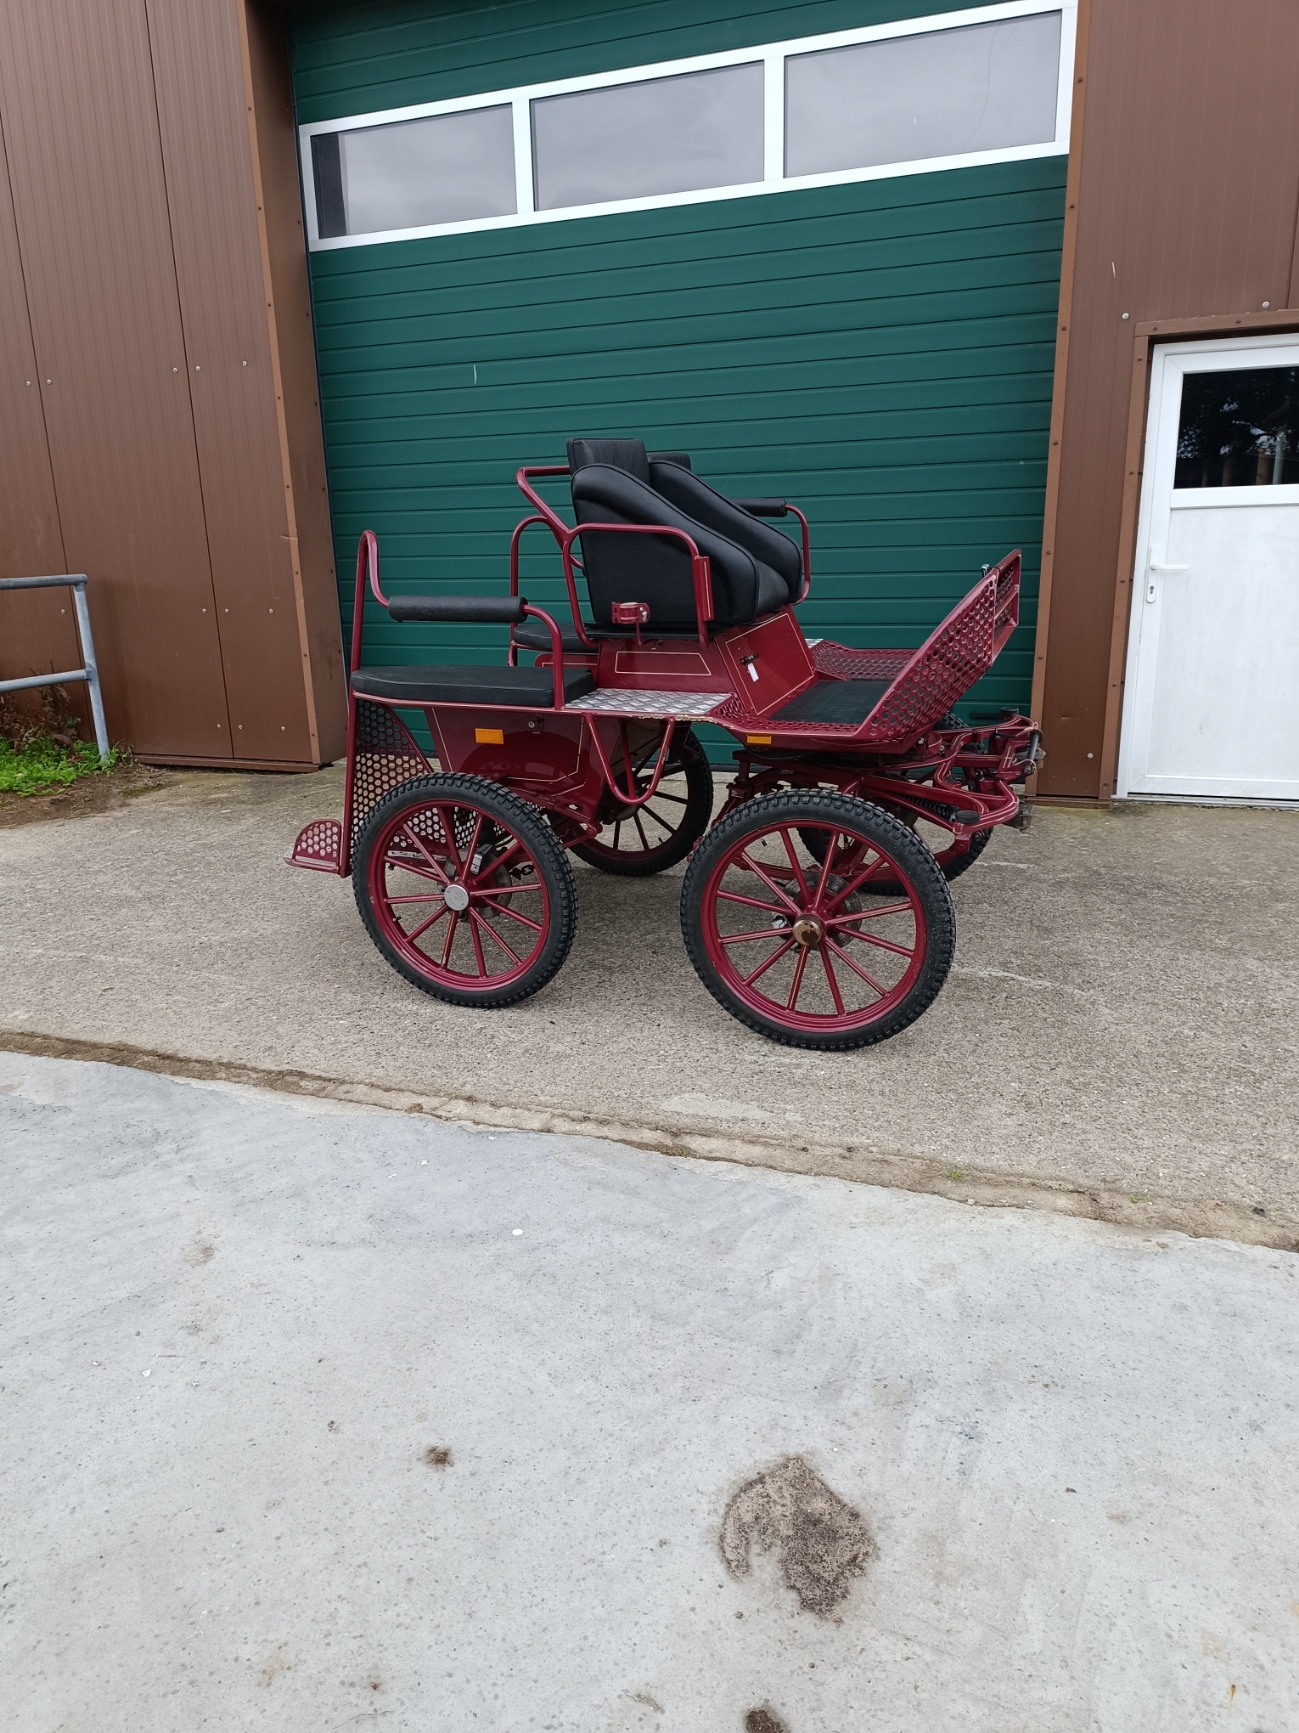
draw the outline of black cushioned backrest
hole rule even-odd
[[[692,464],[689,455],[683,452],[667,451],[663,452],[652,452],[648,454],[651,466],[658,462],[668,462],[676,464],[688,470],[692,470]]]
[[[655,490],[684,513],[749,551],[754,558],[774,569],[784,580],[790,603],[797,599],[802,583],[802,559],[800,547],[784,534],[750,515],[667,454],[654,454],[650,463],[650,481]]]
[[[650,483],[649,461],[643,442],[636,439],[598,439],[574,438],[567,442],[568,465],[574,476],[582,469],[592,465],[604,465],[624,471],[646,485]]]
[[[715,629],[751,621],[756,616],[760,595],[771,587],[760,583],[760,563],[745,549],[684,514],[646,483],[619,468],[591,463],[574,472],[571,485],[576,521],[671,525],[686,532],[710,561]],[[689,629],[697,625],[691,563],[687,544],[675,538],[591,533],[582,537],[583,559],[594,619],[598,625],[609,625],[614,602],[643,600],[651,609],[651,628]]]

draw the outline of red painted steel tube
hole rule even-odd
[[[557,622],[547,613],[524,602],[524,615],[539,619],[547,625],[551,636],[553,709],[558,710],[565,708],[563,651],[562,634]]]
[[[803,563],[803,576],[801,588],[796,601],[801,603],[807,596],[810,590],[811,575],[810,566],[810,527],[807,517],[800,509],[787,502],[786,509],[799,520],[801,527]]]
[[[596,725],[598,718],[589,711],[582,713],[598,764],[606,784],[624,806],[634,808],[645,805],[656,792],[666,764],[672,739],[676,728],[676,723],[672,721],[665,723],[663,742],[658,753],[649,785],[643,795],[628,794],[619,788],[607,755],[604,750]],[[630,786],[634,787],[630,780],[633,773],[625,749],[624,754]],[[626,718],[622,718],[624,729]]]

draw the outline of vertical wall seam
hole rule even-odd
[[[1043,534],[1032,679],[1031,715],[1043,722],[1062,459],[1077,253],[1090,30],[1091,0],[1079,0],[1076,24],[1073,103],[1071,107],[1069,168],[1067,176],[1056,334],[1056,349],[1043,524]],[[1032,778],[1029,792],[1036,792],[1039,778]]]
[[[207,556],[209,589],[220,655],[227,740],[233,754],[235,742],[235,728],[231,712],[226,667],[226,648],[222,627],[222,618],[217,600],[208,512],[206,479],[199,444],[193,389],[191,354],[185,304],[181,289],[176,250],[172,181],[163,135],[158,92],[158,78],[149,0],[141,0],[150,69],[150,87],[153,93],[154,117],[167,211],[167,234],[186,375],[186,389],[201,511],[203,516],[203,543]]]
[[[248,0],[232,0],[237,15],[254,199],[256,207],[263,286],[284,491],[285,515],[301,655],[303,686],[311,748],[314,760],[320,763],[320,731],[299,544],[284,382],[275,304],[260,148],[257,126],[247,12]]]
[[[14,213],[14,236],[19,272],[23,285],[24,304],[33,358],[37,365],[39,379],[40,358],[37,352],[36,333],[31,311],[31,293],[17,217],[17,205],[3,111],[0,109],[0,152],[3,156],[6,180],[9,190],[11,208]],[[62,568],[66,572],[69,568],[49,432],[44,391],[38,390],[43,434],[55,513],[55,523],[58,539]]]

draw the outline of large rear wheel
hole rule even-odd
[[[688,729],[679,732],[656,792],[643,806],[630,807],[609,792],[599,813],[603,828],[595,839],[575,846],[572,853],[601,871],[620,876],[651,876],[684,859],[711,822],[714,791],[711,769],[699,742]],[[638,793],[648,787],[662,737],[656,730],[648,740],[632,747],[632,773]],[[623,775],[620,758],[614,767],[617,775]]]
[[[772,1039],[800,1047],[840,1050],[876,1043],[903,1030],[928,1008],[946,980],[955,950],[955,917],[947,884],[932,854],[907,827],[878,807],[835,791],[782,791],[747,802],[713,827],[695,851],[683,883],[682,926],[690,961],[711,993],[739,1021]]]
[[[357,841],[352,869],[359,914],[379,950],[408,981],[436,998],[490,1009],[514,1004],[536,992],[554,976],[567,956],[575,932],[576,896],[571,867],[560,844],[537,810],[509,791],[477,776],[455,773],[416,778],[402,785],[374,807]]]

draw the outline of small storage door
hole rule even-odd
[[[1173,346],[1155,351],[1132,607],[1118,795],[1274,804],[1299,803],[1299,341],[1292,334]]]

